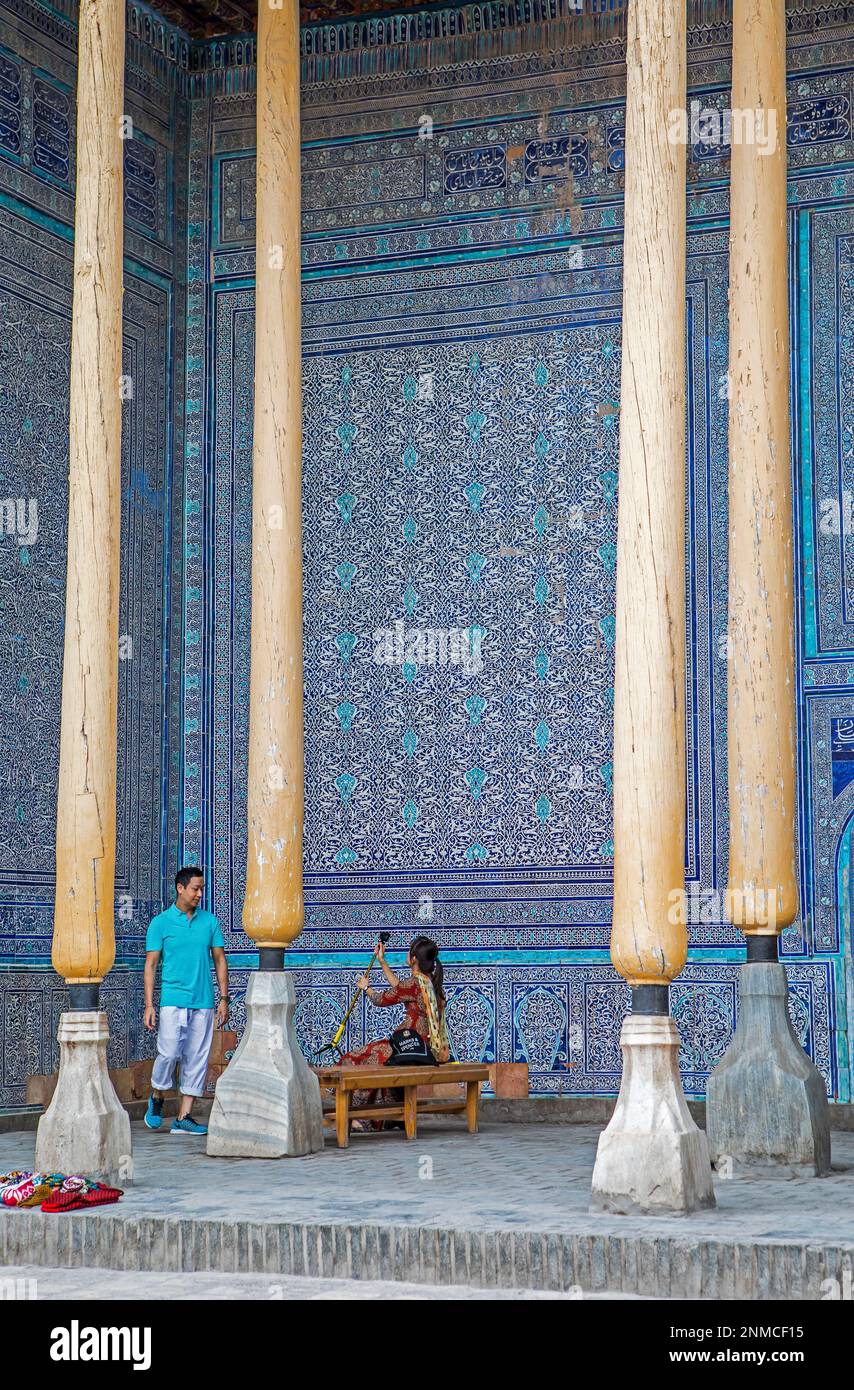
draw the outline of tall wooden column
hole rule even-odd
[[[678,1068],[679,1035],[668,1011],[668,985],[687,960],[687,937],[683,914],[686,776],[685,755],[685,317],[686,147],[669,137],[673,112],[686,110],[686,16],[684,0],[635,0],[628,10],[626,136],[614,738],[614,895],[611,955],[616,969],[632,986],[633,1012],[622,1027],[623,1077],[615,1115],[600,1140],[593,1180],[593,1205],[613,1211],[649,1210],[682,1211],[714,1203],[706,1146],[687,1109]]]
[[[752,935],[776,935],[794,920],[798,910],[796,839],[793,533],[789,421],[789,357],[786,165],[785,0],[735,0],[733,16],[733,108],[753,113],[777,131],[774,149],[763,153],[760,144],[736,139],[731,152],[730,311],[728,712],[727,719],[730,823],[727,909],[731,921]]]
[[[248,788],[248,852],[243,927],[261,950],[283,950],[303,929],[302,850],[304,784],[301,505],[301,238],[299,34],[297,5],[288,0],[277,10],[260,0],[258,34],[256,282],[251,661]]]
[[[790,1167],[798,1171],[825,1171],[830,1162],[825,1084],[803,1052],[788,1017],[786,971],[778,962],[778,935],[797,916],[793,536],[790,442],[787,216],[786,207],[786,55],[785,0],[734,0],[732,104],[734,111],[731,157],[729,493],[728,762],[730,830],[727,912],[747,937],[747,964],[741,971],[739,1025],[732,1047],[710,1081],[708,1133],[714,1157],[750,1166]]]
[[[124,1184],[131,1178],[129,1120],[119,1104],[106,1070],[107,1018],[98,1008],[98,985],[114,963],[114,922],[121,451],[123,193],[121,124],[123,111],[125,10],[123,0],[80,0],[77,99],[77,151],[70,387],[69,521],[56,842],[56,893],[52,958],[55,969],[69,983],[71,1008],[60,1022],[61,1064],[57,1091],[38,1129],[37,1167],[55,1171],[99,1173]]]
[[[285,948],[303,928],[302,851],[304,795],[301,512],[301,283],[300,72],[298,0],[260,0],[258,18],[255,337],[251,658],[248,769],[248,838],[243,927],[259,947],[259,967],[247,990],[247,1027],[234,1059],[219,1082],[209,1127],[208,1153],[222,1155],[284,1156],[306,1154],[322,1147],[321,1105],[317,1081],[301,1054],[293,1026],[294,988],[283,968]]]

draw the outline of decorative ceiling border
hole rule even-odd
[[[391,13],[379,13],[301,26],[302,79],[306,86],[439,67],[548,49],[554,52],[623,42],[628,0],[479,0],[466,4],[430,4]],[[142,0],[126,0],[128,62],[164,85],[174,86],[188,98],[240,94],[254,91],[256,54],[254,33],[195,40]],[[730,39],[731,0],[688,0],[689,52],[699,55]],[[800,0],[787,6],[787,25],[792,36],[854,24],[854,3],[829,3],[825,0]],[[75,26],[79,0],[2,0],[4,11],[31,19],[38,13],[48,26]]]
[[[611,45],[622,57],[628,0],[478,0],[469,4],[433,6],[391,14],[377,14],[308,26],[301,29],[302,81],[306,86],[436,69],[541,51],[560,52]],[[255,38],[248,35],[213,39],[193,45],[189,83],[189,96],[234,95],[255,91]],[[688,58],[702,59],[718,48],[728,50],[731,42],[731,0],[688,0]],[[787,28],[791,37],[820,33],[854,23],[854,3],[828,3],[824,0],[802,0],[787,5]]]

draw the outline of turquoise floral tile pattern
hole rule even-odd
[[[305,489],[306,627],[313,657],[306,668],[306,726],[319,761],[307,763],[312,793],[306,824],[306,870],[329,873],[344,846],[361,870],[464,868],[473,844],[494,868],[598,864],[610,830],[609,799],[593,770],[610,758],[612,652],[600,639],[598,624],[613,610],[613,574],[596,553],[616,539],[616,499],[604,500],[599,476],[615,463],[615,433],[604,428],[578,375],[595,373],[609,396],[617,392],[618,359],[601,351],[612,329],[587,328],[532,337],[511,335],[480,347],[435,345],[419,354],[389,350],[305,363]],[[398,659],[377,661],[378,632],[400,635]],[[571,578],[580,565],[588,582],[582,587]],[[341,516],[340,497],[355,499]],[[571,768],[587,769],[574,783]]]

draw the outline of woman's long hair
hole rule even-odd
[[[420,972],[430,978],[438,1001],[444,1004],[445,998],[443,983],[443,967],[438,958],[439,952],[439,947],[430,937],[420,935],[412,940],[409,950],[410,955],[414,957]]]

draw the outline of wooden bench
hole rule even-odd
[[[353,1120],[402,1120],[407,1140],[416,1138],[418,1114],[466,1114],[469,1133],[476,1133],[478,1126],[478,1104],[481,1083],[489,1080],[489,1067],[483,1064],[465,1063],[448,1063],[440,1066],[368,1067],[347,1065],[315,1069],[321,1088],[335,1090],[335,1110],[324,1114],[325,1123],[335,1123],[338,1146],[343,1149],[349,1145],[350,1126]],[[351,1095],[356,1090],[374,1090],[404,1088],[403,1105],[358,1106],[353,1112],[350,1107]],[[444,1100],[417,1098],[417,1087],[456,1083],[465,1084],[465,1097]]]

